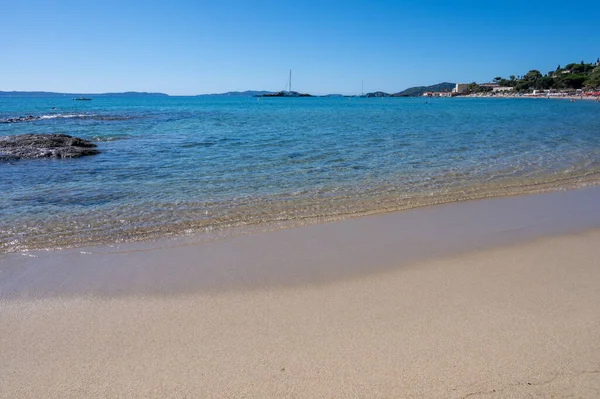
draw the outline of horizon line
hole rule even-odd
[[[155,91],[138,91],[132,90],[101,92],[68,92],[39,90],[0,90],[0,93],[6,94],[15,93],[23,93],[32,94],[36,93],[64,95],[119,95],[131,93],[132,94],[137,94],[156,95],[174,97],[190,97],[201,96],[222,95],[230,93],[260,92],[273,93],[281,92],[283,90],[256,90],[249,89],[245,90],[231,90],[218,93],[177,94],[172,94]],[[393,91],[377,90],[370,91],[365,94],[380,92],[391,94],[395,94],[412,88],[433,86],[444,83],[455,84],[457,83],[445,81],[429,85],[422,85],[412,86],[396,92]],[[316,96],[338,95],[349,96],[359,96],[362,94],[357,92],[352,94],[344,93],[306,93]]]

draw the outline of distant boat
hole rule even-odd
[[[304,94],[294,91],[291,90],[292,86],[292,70],[290,70],[289,75],[289,81],[288,85],[287,90],[283,90],[279,92],[275,93],[267,93],[257,96],[260,97],[312,97],[312,95],[308,94]]]
[[[79,97],[77,98],[73,98],[73,100],[80,101],[89,101],[93,100],[91,98]]]
[[[299,97],[300,95],[298,92],[292,91],[292,71],[290,68],[289,74],[289,78],[288,91],[282,91],[283,95],[281,96],[286,97]]]
[[[274,93],[267,92],[267,93],[255,95],[255,97],[313,97],[313,95],[306,93],[301,93],[291,90],[292,86],[292,82],[291,80],[292,76],[292,72],[290,69],[289,76],[289,82],[287,86],[284,90]]]

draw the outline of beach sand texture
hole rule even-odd
[[[232,237],[220,241],[170,246],[168,241],[152,243],[150,248],[134,244],[47,252],[4,254],[0,259],[0,398],[453,398],[600,398],[600,236],[599,187],[582,190],[465,202],[297,228]]]
[[[240,398],[397,398],[401,397],[488,398],[564,397],[595,398],[600,397],[600,231],[541,239],[526,244],[425,261],[408,267],[327,283],[185,295],[128,295],[108,297],[59,297],[2,300],[0,307],[0,398],[63,398],[67,397],[106,398]]]

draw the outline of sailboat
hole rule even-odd
[[[283,92],[285,97],[299,97],[299,93],[297,92],[292,91],[292,71],[290,68],[289,75],[289,80],[288,91],[285,91]]]
[[[364,80],[362,80],[361,83],[361,93],[360,97],[363,98],[367,97],[366,95],[365,97],[364,90]]]
[[[291,90],[292,88],[292,71],[290,68],[289,76],[289,80],[287,90],[283,90],[279,92],[275,93],[270,93],[264,94],[260,97],[306,97],[311,96],[306,94],[301,94],[297,92]]]

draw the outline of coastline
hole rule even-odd
[[[581,189],[463,201],[282,229],[240,231],[236,234],[210,234],[174,239],[166,238],[149,241],[43,251],[31,251],[0,255],[0,299],[87,296],[170,295],[241,290],[331,282],[403,267],[417,262],[517,244],[545,237],[571,234],[600,229],[600,185]]]
[[[600,171],[595,167],[588,170],[573,170],[533,177],[475,184],[467,186],[399,195],[395,188],[385,192],[367,192],[353,198],[350,204],[344,202],[344,197],[339,198],[331,197],[325,202],[323,198],[285,199],[268,199],[261,203],[226,204],[211,210],[212,217],[196,220],[192,218],[172,225],[155,224],[148,227],[137,227],[127,231],[125,226],[117,225],[119,236],[91,234],[87,236],[79,235],[65,224],[50,225],[35,229],[39,236],[34,235],[30,237],[26,235],[5,236],[6,240],[0,244],[0,257],[16,253],[31,253],[69,249],[75,250],[88,247],[119,247],[131,244],[151,248],[157,242],[193,243],[208,241],[258,232],[266,232],[355,219],[421,209],[441,205],[491,199],[555,193],[600,187]],[[232,215],[230,209],[237,210]]]
[[[557,95],[507,95],[503,94],[499,95],[494,94],[492,95],[467,95],[456,97],[457,98],[488,98],[511,99],[547,99],[570,100],[580,100],[587,101],[600,102],[599,97],[597,96],[590,96],[568,95],[561,96]]]
[[[300,397],[415,397],[482,398],[574,396],[593,399],[600,391],[600,318],[597,289],[600,284],[600,221],[597,208],[600,188],[467,202],[227,239],[216,242],[143,251],[123,248],[103,248],[89,255],[73,251],[32,254],[38,258],[13,254],[0,260],[2,280],[0,306],[1,398],[19,398],[80,396],[89,397]]]

